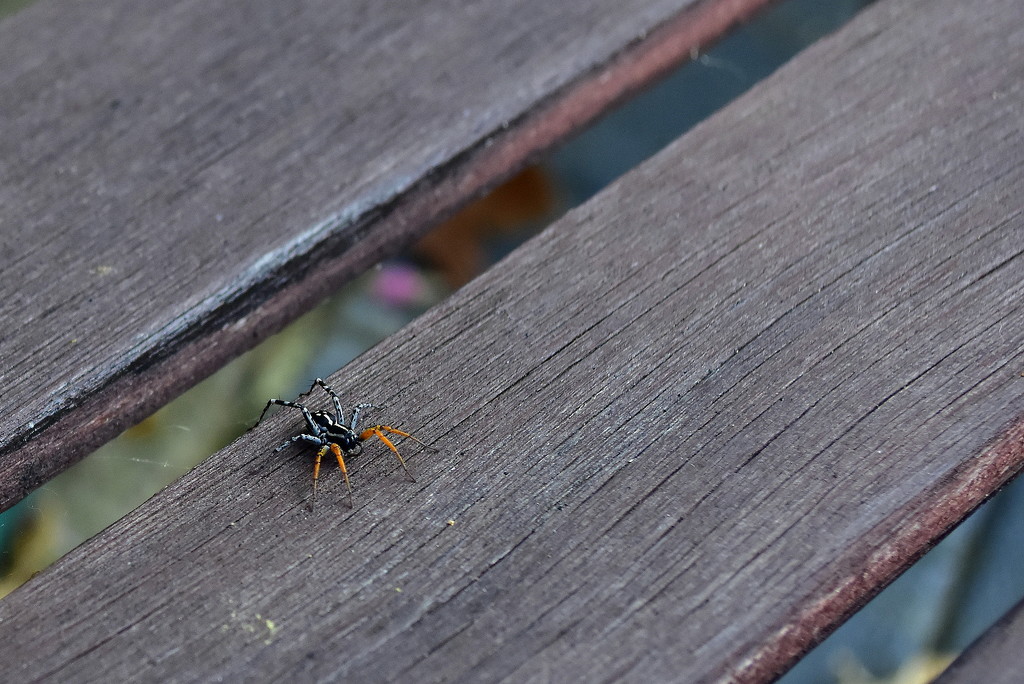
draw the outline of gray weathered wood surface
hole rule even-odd
[[[1011,611],[979,638],[937,679],[935,684],[973,684],[981,682],[988,684],[1015,684],[1021,681],[1021,674],[1024,670],[1024,657],[1021,646],[1024,641],[1024,602],[1017,604]]]
[[[573,3],[432,0],[428,2],[252,2],[225,4],[123,0],[43,0],[0,22],[0,319],[0,510],[81,456],[291,320],[350,277],[403,245],[467,199],[513,171],[529,157],[585,123],[613,102],[685,58],[765,0],[715,1],[690,10],[694,0],[601,0]]]
[[[1019,142],[1024,93],[1024,8],[1015,0],[887,0],[877,4],[645,165],[569,215],[446,302],[345,368],[332,381],[345,397],[384,404],[386,417],[439,447],[438,454],[401,444],[419,478],[411,484],[381,447],[354,460],[355,509],[344,507],[337,470],[325,470],[317,511],[309,514],[309,458],[270,451],[300,425],[293,414],[278,414],[214,456],[142,507],[0,602],[0,667],[18,678],[234,680],[575,681],[763,681],[777,675],[1019,469],[1024,458],[1024,162]]]

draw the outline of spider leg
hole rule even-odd
[[[338,444],[332,442],[329,446],[331,451],[335,456],[343,475],[348,494],[349,504],[350,509],[354,507],[352,495],[352,487],[351,487],[347,470],[341,450]]]
[[[302,443],[317,447],[322,446],[323,440],[315,436],[306,434],[301,434],[292,437],[275,449],[275,453],[281,451],[291,445],[297,443]]]
[[[314,421],[310,412],[306,406],[302,404],[294,402],[278,399],[271,399],[263,411],[264,415],[266,411],[271,405],[278,405],[286,407],[299,409],[302,413],[305,421],[312,435],[318,437],[323,433],[323,429]],[[261,414],[260,420],[262,420],[263,414]]]
[[[315,509],[315,505],[318,480],[322,456],[328,451],[329,446],[324,444],[316,454],[314,463],[313,482],[313,493],[311,505],[311,511]]]
[[[327,392],[331,398],[334,407],[336,411],[336,418],[340,424],[344,424],[344,414],[340,399],[336,392],[321,378],[316,378],[310,389],[310,393],[314,387],[319,386]]]
[[[378,425],[374,428],[387,432],[409,438],[423,447],[432,451],[439,451],[436,447],[423,442],[413,435],[409,433],[389,426],[382,425]]]
[[[261,422],[269,408],[274,405],[278,405],[282,403],[282,400],[276,399],[270,399],[267,403],[260,416],[256,424],[257,425]]]
[[[386,432],[402,436],[407,437],[427,448],[431,448],[409,433],[387,426],[381,425],[377,425],[364,430],[359,436],[361,440],[365,440],[374,435],[383,442],[395,455],[404,469],[411,481],[416,481],[405,460],[391,440],[384,433]]]
[[[352,420],[349,427],[355,432],[362,413],[365,410],[376,408],[375,405],[368,403],[360,403],[354,407]]]

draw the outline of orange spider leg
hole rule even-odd
[[[339,445],[335,443],[331,443],[329,446],[331,451],[335,455],[343,475],[346,487],[348,492],[349,506],[353,508],[352,490],[346,466]]]
[[[380,439],[396,456],[409,478],[415,482],[416,480],[403,458],[396,447],[384,433],[385,431],[394,434],[410,438],[423,446],[427,446],[409,433],[388,426],[380,425],[376,425],[363,431],[359,436],[360,440],[365,440],[374,435]]]
[[[381,430],[409,438],[422,446],[433,451],[437,451],[437,448],[423,442],[413,435],[407,432],[402,431],[389,426],[382,425],[378,425],[370,430]],[[364,435],[368,437],[367,431],[364,431]],[[383,435],[379,436],[383,439]]]
[[[312,499],[311,508],[315,508],[315,504],[317,489],[317,485],[321,463],[321,459],[328,449],[329,448],[325,446],[317,452],[315,459],[313,477],[313,497]]]

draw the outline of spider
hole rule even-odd
[[[385,433],[407,437],[427,448],[431,448],[409,433],[389,426],[378,424],[359,431],[359,424],[363,411],[376,407],[368,403],[357,404],[352,410],[352,418],[347,424],[339,396],[323,379],[317,378],[305,394],[309,394],[316,386],[320,386],[331,398],[335,411],[310,411],[304,404],[278,399],[269,400],[257,423],[261,421],[269,408],[274,405],[300,409],[305,420],[307,431],[294,436],[276,448],[274,452],[279,452],[296,442],[317,449],[313,473],[313,506],[315,506],[317,484],[322,457],[329,452],[334,453],[343,475],[348,494],[349,506],[352,507],[352,491],[344,456],[356,456],[362,452],[363,442],[376,435],[395,455],[411,481],[416,481],[407,464],[392,441]]]

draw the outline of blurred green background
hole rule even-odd
[[[119,518],[252,426],[269,397],[293,397],[308,389],[312,378],[327,376],[449,294],[570,207],[579,204],[759,81],[810,43],[842,25],[868,2],[793,0],[775,6],[672,75],[438,228],[405,256],[372,269],[279,334],[243,356],[58,477],[0,517],[0,597],[63,554]],[[1017,482],[995,498],[800,663],[782,682],[928,682],[952,657],[1024,595],[1017,540],[1024,515],[1024,484]],[[0,17],[28,5],[28,0],[0,0]]]

